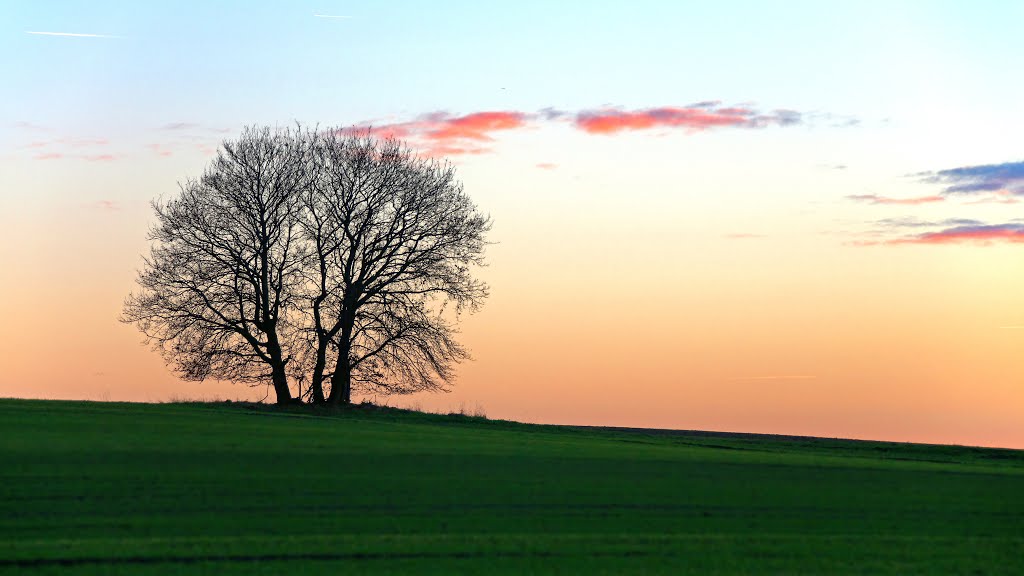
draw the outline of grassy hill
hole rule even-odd
[[[795,574],[1024,574],[1024,451],[813,439],[589,429],[529,425],[366,408],[320,413],[241,404],[141,404],[0,400],[0,573],[251,574],[310,573],[492,573]]]

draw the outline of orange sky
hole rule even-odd
[[[175,194],[178,181],[199,175],[221,140],[249,124],[371,126],[454,162],[469,194],[494,221],[485,277],[493,295],[478,314],[464,318],[462,340],[473,352],[452,393],[376,400],[434,410],[482,409],[491,417],[537,422],[723,430],[1024,448],[1024,168],[1016,126],[1024,125],[1024,78],[1013,73],[1024,50],[1024,5],[939,4],[912,1],[874,5],[629,3],[582,11],[568,3],[466,4],[450,10],[412,3],[397,11],[380,4],[353,8],[350,19],[322,19],[289,4],[252,3],[243,14],[228,4],[146,5],[11,3],[0,6],[0,50],[7,91],[0,91],[0,396],[148,401],[182,398],[262,398],[265,391],[222,383],[185,383],[172,376],[135,330],[116,321],[146,246],[150,199]],[[209,56],[220,52],[238,55],[229,68]],[[252,78],[272,78],[274,86],[252,89]]]
[[[1018,245],[862,246],[802,227],[822,220],[821,214],[790,217],[791,231],[779,233],[780,218],[754,230],[765,236],[728,237],[730,210],[652,209],[660,190],[637,191],[635,204],[622,206],[601,192],[620,183],[599,181],[601,175],[579,176],[594,196],[590,203],[555,196],[562,182],[575,176],[538,170],[524,182],[510,182],[495,158],[463,166],[465,185],[496,220],[488,267],[480,272],[493,288],[484,310],[463,320],[463,337],[476,359],[463,366],[453,393],[386,399],[391,404],[436,410],[483,409],[490,417],[540,422],[721,430],[1024,447],[1019,418],[1024,399],[1024,364],[1018,360],[1024,343],[1023,268],[1007,265],[1021,259]],[[19,304],[7,313],[2,345],[9,353],[0,387],[3,396],[158,401],[180,398],[262,398],[265,391],[222,383],[183,383],[168,373],[158,355],[140,345],[138,332],[116,320],[142,250],[148,209],[141,203],[116,210],[82,205],[59,214],[69,222],[57,231],[33,226],[33,220],[8,223],[29,250],[7,246],[4,260],[32,273],[6,289],[5,301]],[[840,200],[827,209],[841,215],[846,207]]]

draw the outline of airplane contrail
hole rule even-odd
[[[25,31],[26,34],[51,36],[74,37],[99,38],[124,38],[120,36],[100,34],[75,33],[59,32],[29,31]]]
[[[805,380],[816,379],[818,376],[808,375],[781,375],[777,376],[773,375],[771,376],[758,376],[738,377],[732,378],[735,380]]]

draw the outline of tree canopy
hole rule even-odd
[[[138,288],[125,302],[123,320],[135,324],[178,374],[186,380],[221,379],[274,387],[278,402],[348,403],[354,393],[396,394],[442,389],[453,380],[453,366],[469,356],[455,338],[459,314],[478,309],[487,295],[487,286],[472,275],[483,263],[490,220],[469,200],[450,163],[417,155],[401,142],[344,130],[246,128],[238,139],[225,142],[200,179],[184,182],[175,198],[153,203],[156,222],[149,235],[151,246],[138,277]]]

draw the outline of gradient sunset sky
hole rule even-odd
[[[262,398],[265,391],[222,383],[179,382],[118,316],[147,245],[151,198],[175,194],[178,181],[199,175],[219,144],[248,124],[370,126],[398,135],[425,153],[451,158],[470,196],[494,219],[488,267],[480,272],[493,292],[482,311],[464,319],[462,337],[473,353],[452,393],[389,399],[390,403],[436,410],[484,408],[489,417],[538,422],[701,429],[1024,447],[1024,149],[1024,76],[1018,73],[1024,49],[1022,2],[322,2],[0,2],[0,130],[1,396],[156,401],[178,398]]]

